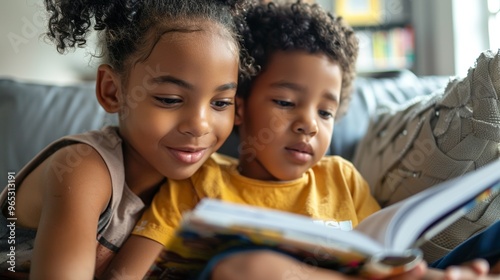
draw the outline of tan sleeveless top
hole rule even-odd
[[[106,209],[100,216],[97,231],[97,241],[96,275],[102,273],[114,255],[127,238],[146,205],[126,186],[123,160],[122,141],[117,132],[117,128],[108,126],[98,131],[92,131],[82,134],[67,136],[55,141],[44,149],[23,168],[16,175],[16,187],[20,184],[37,166],[55,152],[63,147],[77,143],[84,143],[92,147],[100,154],[108,168],[112,183],[112,197]],[[33,251],[34,240],[37,230],[22,228],[17,225],[15,250],[16,258],[16,272],[28,271]],[[0,271],[8,270],[9,264],[8,254],[11,245],[7,243],[10,232],[7,227],[1,227],[0,232]],[[8,188],[5,188],[0,195],[0,201],[3,209],[6,203]],[[10,221],[4,215],[0,215],[1,222],[6,224]]]

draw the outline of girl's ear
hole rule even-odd
[[[243,121],[244,117],[244,102],[243,98],[239,97],[235,97],[235,108],[236,106],[234,124],[237,125],[241,125]]]
[[[96,84],[96,96],[100,104],[106,112],[111,113],[117,113],[120,109],[121,89],[119,76],[115,72],[110,65],[104,64],[98,67],[98,70]]]

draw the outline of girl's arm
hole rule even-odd
[[[103,279],[143,279],[151,266],[162,251],[173,239],[177,225],[179,225],[181,220],[183,211],[194,208],[197,201],[193,199],[197,194],[191,191],[194,190],[190,180],[181,180],[173,182],[169,180],[163,184],[155,195],[151,204],[145,211],[139,220],[133,234],[131,234],[125,243],[120,249],[118,253],[113,259],[103,275]]]
[[[162,244],[145,237],[133,235],[130,236],[120,250],[106,270],[102,279],[114,279],[118,280],[125,279],[143,279],[156,258],[162,250],[164,248]]]
[[[30,275],[30,279],[65,279],[93,279],[96,257],[96,237],[99,217],[106,207],[110,199],[112,191],[109,171],[103,160],[97,152],[84,144],[76,144],[64,148],[58,151],[44,162],[41,176],[38,177],[43,185],[42,192],[42,205],[35,243]],[[80,151],[87,151],[83,155]]]

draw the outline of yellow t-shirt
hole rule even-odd
[[[343,230],[350,230],[366,217],[381,208],[371,195],[368,185],[351,163],[337,156],[331,156],[325,157],[298,179],[290,181],[262,181],[241,176],[237,170],[237,163],[223,156],[215,154],[191,178],[184,180],[170,180],[160,188],[151,205],[145,212],[135,228],[132,234],[143,236],[154,240],[166,246],[174,238],[176,229],[180,222],[183,212],[193,209],[202,198],[215,198],[227,201],[270,208],[301,214],[322,221],[325,225]]]

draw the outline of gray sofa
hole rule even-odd
[[[7,182],[7,172],[12,171],[16,172],[44,147],[52,141],[64,135],[84,132],[88,130],[98,129],[104,125],[116,123],[116,117],[108,114],[98,105],[94,92],[95,83],[85,83],[68,86],[46,85],[25,82],[7,78],[0,78],[0,125],[1,129],[0,148],[0,186],[5,186]],[[370,116],[374,114],[379,104],[400,104],[417,95],[429,94],[434,90],[446,85],[448,78],[431,76],[423,77],[417,77],[411,71],[388,72],[378,77],[358,77],[355,83],[355,89],[348,113],[336,124],[332,141],[328,154],[337,154],[351,160],[359,139],[364,135],[369,123]],[[219,151],[225,154],[237,156],[238,139],[233,134]]]

